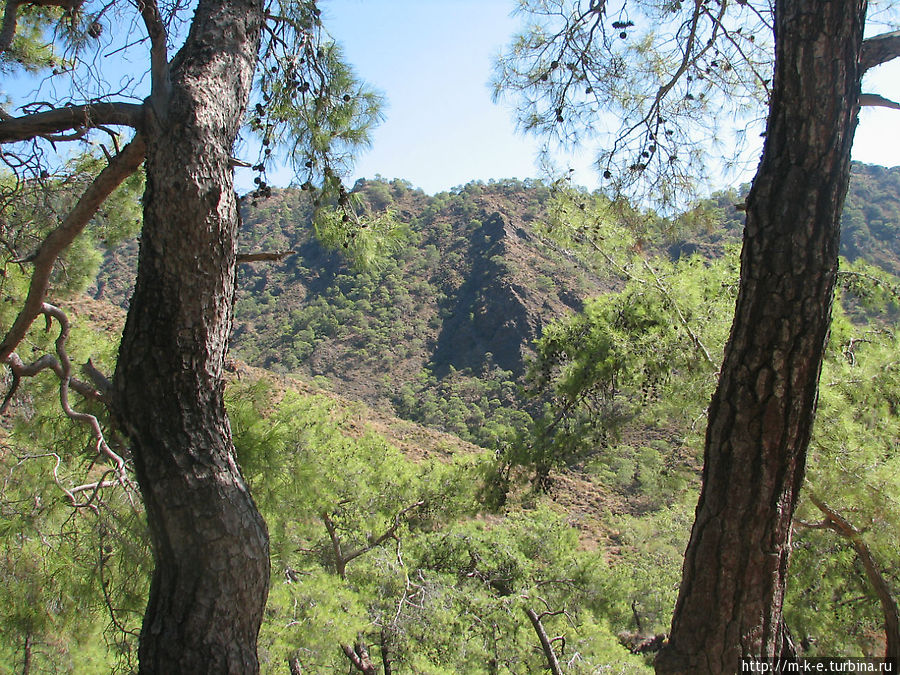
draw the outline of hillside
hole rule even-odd
[[[517,392],[533,342],[551,321],[581,308],[585,299],[620,285],[616,278],[579,262],[579,258],[540,237],[534,226],[547,220],[553,192],[540,182],[503,181],[471,184],[432,197],[400,180],[359,181],[354,188],[364,210],[377,214],[389,209],[400,226],[397,252],[381,260],[375,269],[355,269],[346,256],[322,246],[314,235],[308,193],[294,189],[275,190],[269,199],[245,205],[241,247],[242,251],[293,251],[282,261],[241,264],[231,355],[257,367],[314,378],[321,385],[385,411],[463,436],[467,440],[489,446],[505,427],[521,427],[523,401]],[[900,170],[855,164],[845,212],[841,253],[851,260],[860,256],[895,274],[900,272]],[[716,194],[702,205],[705,217],[680,223],[650,245],[672,258],[695,254],[718,257],[726,244],[740,242],[743,215],[734,206],[742,198],[736,190]],[[110,253],[91,292],[94,297],[126,306],[136,251],[133,241]]]

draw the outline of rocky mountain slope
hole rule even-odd
[[[514,426],[522,402],[516,393],[533,341],[550,321],[580,308],[584,299],[611,289],[617,282],[601,270],[592,270],[539,235],[534,224],[548,220],[552,191],[539,182],[504,181],[472,184],[432,197],[402,181],[359,181],[353,190],[369,213],[391,212],[398,226],[397,251],[369,269],[358,269],[341,253],[324,248],[314,236],[308,193],[293,189],[276,190],[270,199],[245,205],[241,247],[245,251],[292,251],[282,261],[241,264],[232,351],[234,357],[261,368],[307,376],[341,394],[483,443],[489,443],[489,435],[476,435],[488,419],[501,417]],[[856,164],[845,211],[842,253],[850,259],[862,256],[896,274],[900,267],[900,170]],[[676,239],[657,246],[671,257],[693,254],[717,255],[725,244],[739,242],[743,217],[734,205],[742,199],[738,191],[718,193],[706,203],[707,224],[682,227]],[[131,243],[111,252],[91,293],[97,298],[126,305],[137,244]]]

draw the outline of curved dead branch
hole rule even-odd
[[[889,659],[900,659],[900,611],[884,576],[879,569],[870,549],[863,539],[862,533],[840,514],[826,504],[814,494],[809,494],[810,500],[825,515],[825,520],[819,524],[806,525],[809,527],[830,529],[849,540],[865,570],[866,575],[878,598],[882,608],[886,637],[886,650],[885,657]]]
[[[106,440],[98,419],[92,414],[75,411],[69,400],[69,392],[71,388],[91,398],[100,398],[100,393],[84,383],[79,382],[72,377],[72,366],[66,347],[70,331],[69,319],[60,308],[43,302],[40,311],[46,318],[48,331],[52,326],[53,319],[59,323],[60,330],[55,342],[56,358],[48,354],[26,365],[16,353],[10,354],[6,361],[13,373],[13,386],[3,405],[4,409],[21,378],[33,376],[47,369],[53,370],[60,382],[59,393],[61,406],[68,418],[90,427],[95,452],[110,461],[111,467],[100,480],[70,488],[64,486],[58,476],[59,460],[54,471],[54,480],[66,495],[72,506],[96,508],[94,501],[102,488],[118,485],[128,488],[130,484],[124,459],[110,448]],[[77,495],[90,493],[86,501],[79,501]]]
[[[100,172],[59,226],[47,235],[35,254],[28,259],[35,265],[25,302],[15,321],[0,344],[0,362],[6,362],[22,340],[35,319],[42,313],[42,305],[49,287],[53,266],[61,253],[81,233],[107,197],[143,163],[146,147],[143,139],[139,134]]]

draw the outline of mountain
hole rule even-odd
[[[852,178],[842,218],[841,254],[851,261],[862,258],[896,276],[900,276],[900,166],[890,168],[854,163],[852,169]]]
[[[241,244],[242,251],[292,251],[283,261],[241,264],[239,268],[232,355],[252,365],[283,373],[299,373],[343,395],[487,445],[500,433],[485,426],[490,422],[513,427],[523,424],[523,402],[518,390],[533,343],[550,321],[581,308],[584,299],[616,288],[618,281],[579,262],[579,257],[542,237],[536,224],[550,219],[552,189],[536,181],[476,182],[432,197],[400,180],[360,180],[353,189],[362,210],[372,215],[389,211],[398,225],[396,253],[380,260],[374,268],[356,269],[344,254],[324,247],[315,237],[309,193],[295,189],[274,190],[270,199],[244,205]],[[862,257],[897,275],[900,270],[900,170],[855,164],[845,212],[842,253],[850,259]],[[659,239],[652,246],[674,258],[691,254],[718,256],[726,244],[740,242],[743,216],[734,206],[742,199],[738,190],[718,193],[701,205],[704,218],[684,218],[668,239]],[[125,306],[137,247],[133,242],[110,253],[92,290],[93,296]]]

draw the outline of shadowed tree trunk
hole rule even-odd
[[[269,568],[267,531],[237,467],[223,400],[223,364],[231,326],[235,275],[235,239],[239,218],[229,157],[248,98],[257,57],[263,10],[260,0],[200,1],[185,45],[171,63],[167,79],[154,80],[154,92],[146,105],[147,180],[138,274],[122,341],[114,382],[114,409],[132,444],[135,467],[145,503],[155,562],[139,649],[141,673],[257,673],[256,641],[267,594]]]
[[[839,219],[849,179],[850,150],[856,124],[865,0],[779,0],[776,4],[776,59],[770,114],[763,157],[749,195],[736,313],[717,390],[710,405],[702,489],[684,565],[682,581],[669,642],[656,661],[657,673],[738,673],[740,657],[773,658],[780,655],[783,640],[782,607],[790,545],[791,523],[805,469],[806,454],[816,403],[819,375],[830,322],[839,243]]]

